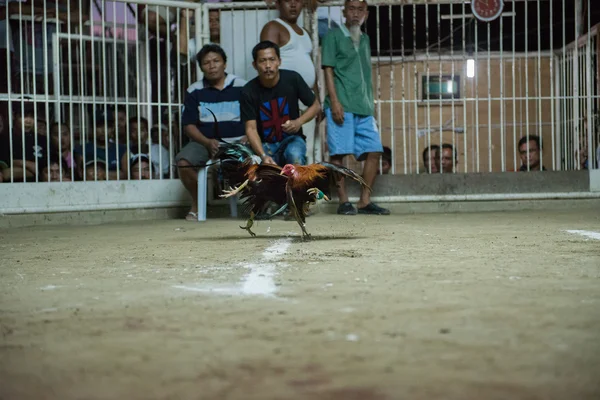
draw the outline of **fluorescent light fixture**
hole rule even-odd
[[[447,93],[453,93],[453,82],[452,80],[448,80],[447,83]]]
[[[468,59],[467,62],[467,77],[469,78],[473,78],[475,75],[475,64],[473,59]]]

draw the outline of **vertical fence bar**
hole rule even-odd
[[[437,11],[436,18],[437,16],[437,26],[438,62],[438,76],[440,88],[440,96],[438,105],[439,109],[438,111],[439,117],[439,125],[440,167],[440,173],[443,173],[442,168],[442,162],[441,162],[443,154],[442,148],[443,126],[443,97],[441,93],[444,89],[442,74],[441,44],[441,26],[440,9],[440,5],[438,2],[436,11]]]
[[[96,69],[95,54],[96,56],[95,46],[96,46],[94,26],[94,18],[91,17],[90,31],[92,35],[90,43],[91,51],[92,91],[92,120],[91,129],[92,131],[91,138],[94,144],[93,149],[94,155],[93,160],[95,161],[97,156],[96,145],[97,140],[96,127]],[[88,139],[84,138],[82,145],[83,151],[82,150],[83,164],[83,178],[85,182],[87,179],[86,168],[85,166],[87,162],[87,148],[86,143]],[[97,180],[97,163],[94,162],[94,180]],[[89,7],[90,13],[93,9],[94,5],[92,4],[93,0],[90,0],[90,5]]]
[[[32,67],[33,83],[31,88],[33,96],[32,100],[34,108],[33,110],[34,114],[34,146],[38,149],[38,134],[40,133],[38,129],[38,118],[37,85],[37,69],[36,65],[37,63],[35,51],[32,51]],[[31,12],[31,36],[34,46],[36,39],[34,9],[32,5]],[[43,9],[44,17],[42,23],[43,35],[47,29],[47,18],[45,18],[45,14],[47,14],[46,5],[44,1]],[[40,170],[38,157],[35,157],[35,170],[36,172]],[[25,144],[25,132],[23,129],[22,136],[22,143]],[[39,182],[39,175],[37,172],[34,177],[35,182]],[[26,160],[25,155],[25,150],[23,150],[24,157],[23,160]],[[26,181],[26,171],[23,179]],[[42,56],[42,62],[46,57]],[[24,145],[22,149],[26,149]],[[58,9],[58,2],[56,6]],[[46,54],[46,51],[42,52]]]
[[[462,85],[463,89],[463,124],[464,128],[463,135],[464,166],[464,172],[466,173],[469,171],[468,166],[468,140],[467,140],[469,131],[467,117],[467,90],[466,79],[463,79]],[[462,24],[462,62],[463,60],[462,68],[464,72],[467,64],[466,52],[466,32],[467,28],[465,18],[465,3],[461,2],[462,11],[461,9],[462,16],[461,20]],[[471,84],[472,87],[472,81]]]
[[[379,128],[379,132],[380,138],[382,135],[381,129],[382,127],[382,119],[383,121],[381,102],[382,102],[381,93],[381,71],[380,67],[381,61],[381,46],[380,23],[380,7],[378,4],[376,7],[376,34],[377,38],[376,42],[377,56],[377,65],[376,69],[377,73],[376,86],[377,84],[377,115]],[[379,166],[380,174],[382,171],[382,157],[379,157]],[[390,124],[391,131],[391,135],[393,135],[393,125]]]
[[[550,88],[550,108],[551,116],[550,120],[551,138],[552,160],[552,170],[555,171],[557,170],[556,156],[555,123],[555,84],[554,74],[556,73],[554,63],[555,58],[554,54],[553,31],[553,5],[552,1],[549,5],[549,17],[550,21],[549,25],[550,37],[550,49],[552,53],[549,60]]]
[[[537,10],[537,33],[538,31],[537,40],[538,49],[537,66],[537,81],[538,87],[537,92],[538,94],[537,101],[539,128],[540,145],[543,145],[544,139],[543,135],[544,131],[544,122],[542,118],[542,101],[541,70],[541,19],[540,0],[536,0]],[[543,169],[544,165],[543,157],[541,155],[543,155],[543,149],[540,149],[540,165],[540,169]],[[551,7],[551,3],[549,6]]]
[[[593,135],[596,134],[593,124],[592,115],[592,107],[593,85],[591,73],[592,66],[591,51],[592,47],[591,38],[591,2],[588,0],[586,9],[587,11],[587,33],[586,56],[585,68],[586,70],[586,82],[587,94],[586,98],[587,102],[586,107],[587,128],[586,132],[587,140],[587,148],[588,152],[587,156],[588,164],[588,170],[594,169],[596,161],[595,158]]]
[[[405,79],[405,65],[404,42],[404,31],[405,33],[404,24],[404,5],[400,4],[400,28],[401,36],[400,34],[401,44],[401,72],[402,76],[401,80],[402,102],[402,120],[403,142],[404,168],[404,174],[408,173],[407,165],[410,166],[410,171],[412,174],[412,165],[411,160],[407,160],[407,156],[410,157],[409,155],[412,154],[408,148],[407,140],[406,125],[406,104]],[[390,32],[392,31],[390,28]]]
[[[488,76],[487,81],[488,85],[487,89],[488,101],[488,164],[489,172],[492,172],[493,159],[492,158],[492,138],[491,107],[492,100],[491,97],[491,65],[490,54],[491,50],[490,43],[491,39],[490,34],[490,26],[491,25],[487,24],[487,72]]]
[[[388,5],[389,27],[389,33],[390,65],[390,71],[391,69],[390,78],[390,114],[391,136],[391,142],[390,146],[391,150],[391,160],[390,162],[391,174],[395,174],[396,155],[395,140],[396,133],[395,128],[395,90],[395,70],[393,58],[394,49],[393,42],[393,13],[392,4]]]
[[[12,72],[12,66],[10,60],[10,36],[5,34],[6,63],[6,67],[8,82],[7,89],[8,95],[7,108],[8,124],[9,152],[10,172],[10,181],[14,183],[13,177],[14,173],[13,162],[13,151],[12,147],[13,127],[13,104],[11,95],[13,91]],[[10,13],[9,8],[9,3],[5,2],[5,7],[7,22],[9,25],[9,17]],[[21,8],[21,3],[19,3],[19,8]]]
[[[451,66],[451,76],[453,91],[454,89],[455,66],[454,49],[454,33],[455,35],[454,20],[453,9],[454,5],[449,3],[450,13],[450,44]],[[453,96],[451,103],[451,117],[452,139],[453,153],[452,151],[453,164],[453,169],[455,173],[458,172],[454,167],[458,164],[456,157],[458,153],[456,139],[455,112],[455,100]],[[464,91],[461,96],[464,97]],[[460,87],[456,88],[460,91]]]
[[[575,36],[573,60],[573,113],[572,118],[574,142],[574,151],[576,169],[579,170],[581,166],[580,157],[580,143],[579,120],[579,90],[580,86],[579,69],[579,44],[578,42],[580,30],[579,23],[579,7],[580,1],[574,2],[575,14],[574,18],[575,22],[574,26],[575,32]]]
[[[561,117],[562,113],[561,108],[561,102],[560,98],[562,91],[562,76],[564,69],[563,64],[559,56],[552,56],[555,61],[555,70],[553,78],[555,91],[553,95],[552,104],[552,108],[557,110],[553,113],[552,126],[556,125],[556,130],[553,131],[553,147],[554,151],[553,156],[553,170],[562,170],[561,155],[562,143],[561,139],[562,125],[562,121]]]
[[[113,27],[112,31],[113,41],[113,79],[114,87],[113,85],[114,97],[114,111],[113,116],[115,133],[114,134],[115,145],[118,149],[120,145],[119,141],[119,137],[118,110],[118,97],[119,92],[118,87],[118,76],[117,53],[117,33],[116,12],[117,2],[112,2],[112,9]],[[121,162],[118,152],[117,153],[117,171],[119,172],[117,176],[117,180],[120,180]],[[125,70],[125,74],[127,74],[127,70]]]
[[[427,92],[426,107],[427,131],[427,146],[431,146],[431,113],[430,106],[431,108],[430,93],[430,77],[429,54],[429,22],[428,20],[429,16],[429,12],[428,3],[425,3],[425,25],[426,47],[426,62],[425,60],[426,66]],[[437,172],[441,172],[441,169]],[[430,170],[431,172],[431,165]]]
[[[474,54],[475,76],[475,83],[474,87],[475,95],[475,153],[476,162],[475,171],[479,173],[480,171],[480,153],[479,130],[479,100],[478,89],[479,75],[477,71],[479,66],[478,57],[478,49],[479,45],[478,38],[478,24],[476,20],[474,20],[474,25],[475,35],[474,46],[475,50]]]
[[[44,115],[47,127],[46,138],[46,167],[48,168],[47,179],[49,182],[51,177],[50,170],[51,153],[49,125],[49,111],[48,109],[50,101],[49,88],[49,82],[48,59],[50,55],[48,52],[48,38],[46,12],[46,3],[45,1],[43,6],[44,12],[44,16],[42,34],[43,55],[42,60],[44,73],[43,80],[45,104],[45,111]],[[57,13],[56,18],[56,33],[59,31],[59,17]],[[59,157],[60,173],[60,180],[62,180],[62,164]],[[38,122],[36,117],[36,133],[42,133],[37,131]],[[38,175],[40,170],[36,169],[36,176]],[[56,34],[51,38],[54,40],[57,36]],[[59,93],[55,91],[55,96],[59,96]],[[34,68],[34,73],[36,76],[37,72]],[[70,21],[70,15],[68,15],[68,21]],[[61,145],[59,140],[59,150]],[[52,72],[56,73],[59,71],[54,71]],[[59,103],[55,103],[57,107]],[[33,20],[31,25],[34,25]],[[6,15],[8,21],[8,14],[7,16]]]
[[[528,24],[528,4],[526,1],[525,6],[525,92],[526,92],[525,96],[526,130],[527,142],[529,142],[529,136],[530,138],[529,129],[529,87],[528,50],[528,41],[529,37]],[[529,159],[529,145],[526,146],[527,155],[527,159]],[[527,171],[530,171],[530,166],[528,161],[527,166]]]
[[[84,104],[83,99],[88,96],[85,90],[86,85],[85,80],[85,67],[87,63],[84,53],[83,20],[83,0],[79,0],[79,8],[78,12],[79,20],[79,48],[77,64],[78,64],[80,79],[80,84],[79,91],[80,95],[79,114],[80,118],[79,122],[80,136],[80,144],[84,147],[86,141],[81,139],[86,137],[86,134]],[[74,126],[69,126],[70,146],[70,155],[72,167],[71,170],[71,178],[73,182],[76,178],[74,169],[79,167],[75,164],[74,149]],[[82,175],[85,175],[85,164],[82,167]],[[90,19],[92,19],[92,10],[89,10]],[[93,31],[91,36],[93,40]]]
[[[515,74],[516,64],[515,51],[516,42],[515,44],[516,28],[515,29],[516,10],[515,3],[513,3],[513,8],[514,14],[511,18],[512,22],[512,66],[511,70],[512,74],[512,102],[513,124],[513,170],[517,171],[517,152],[518,152],[516,135],[517,131],[516,114],[516,103],[517,99],[516,90],[516,78]]]
[[[74,102],[73,97],[73,91],[74,81],[72,59],[73,61],[72,46],[71,14],[72,12],[70,2],[67,2],[67,10],[68,18],[67,27],[67,41],[68,67],[69,93],[69,130],[71,130],[74,124],[73,115],[74,114],[73,107]],[[60,179],[62,182],[62,157],[62,146],[60,138],[62,135],[59,125],[59,161]],[[55,98],[57,101],[57,107],[59,106],[61,97],[62,86],[55,89]],[[62,65],[62,56],[59,60],[59,65]],[[59,43],[59,45],[61,40],[57,39]],[[57,28],[57,34],[58,32],[58,26]],[[60,119],[62,120],[62,115]]]
[[[501,171],[506,173],[506,158],[505,153],[506,141],[505,132],[504,93],[504,63],[503,44],[504,40],[503,31],[503,18],[504,17],[500,16],[500,41],[499,45],[500,55],[500,122],[501,120],[500,127],[501,155]]]
[[[419,139],[418,132],[419,128],[418,115],[418,95],[419,97],[418,88],[418,77],[416,49],[417,26],[416,11],[416,6],[413,2],[412,7],[413,29],[413,58],[414,62],[413,67],[413,90],[414,126],[415,151],[416,165],[417,165],[416,169],[417,175],[420,169],[419,166],[420,162],[419,151]]]

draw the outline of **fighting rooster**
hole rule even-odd
[[[272,164],[250,165],[246,164],[245,173],[247,179],[238,187],[225,190],[222,196],[226,198],[241,193],[240,198],[245,200],[245,211],[251,214],[246,226],[241,228],[246,230],[253,236],[257,236],[251,230],[255,215],[267,208],[270,203],[284,205],[272,215],[278,214],[287,207],[301,228],[303,240],[309,240],[312,236],[306,231],[305,220],[310,205],[321,199],[330,200],[326,194],[332,185],[336,185],[342,177],[348,177],[358,182],[364,187],[371,191],[363,178],[352,170],[324,162],[304,166],[288,164],[282,168]]]

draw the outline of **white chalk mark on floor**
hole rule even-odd
[[[269,297],[273,297],[277,290],[277,286],[274,279],[278,268],[285,265],[281,260],[291,245],[293,239],[288,238],[275,241],[271,246],[265,249],[258,263],[241,264],[250,271],[242,278],[241,286],[211,285],[194,286],[180,285],[172,286],[175,288],[190,291],[219,294],[236,295],[257,295]]]
[[[598,232],[582,230],[567,230],[568,233],[576,234],[588,237],[593,239],[600,240],[600,233]]]

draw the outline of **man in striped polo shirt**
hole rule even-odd
[[[191,141],[177,154],[176,159],[180,179],[192,197],[192,207],[185,219],[193,221],[197,221],[197,169],[189,166],[201,165],[214,157],[219,147],[219,142],[214,136],[214,120],[207,108],[215,114],[219,123],[219,132],[222,139],[228,142],[240,141],[245,135],[244,127],[240,118],[240,101],[241,89],[247,82],[236,76],[225,73],[227,57],[220,45],[208,44],[203,47],[196,57],[204,76],[203,80],[195,83],[188,88],[184,103],[182,118],[182,128]]]

